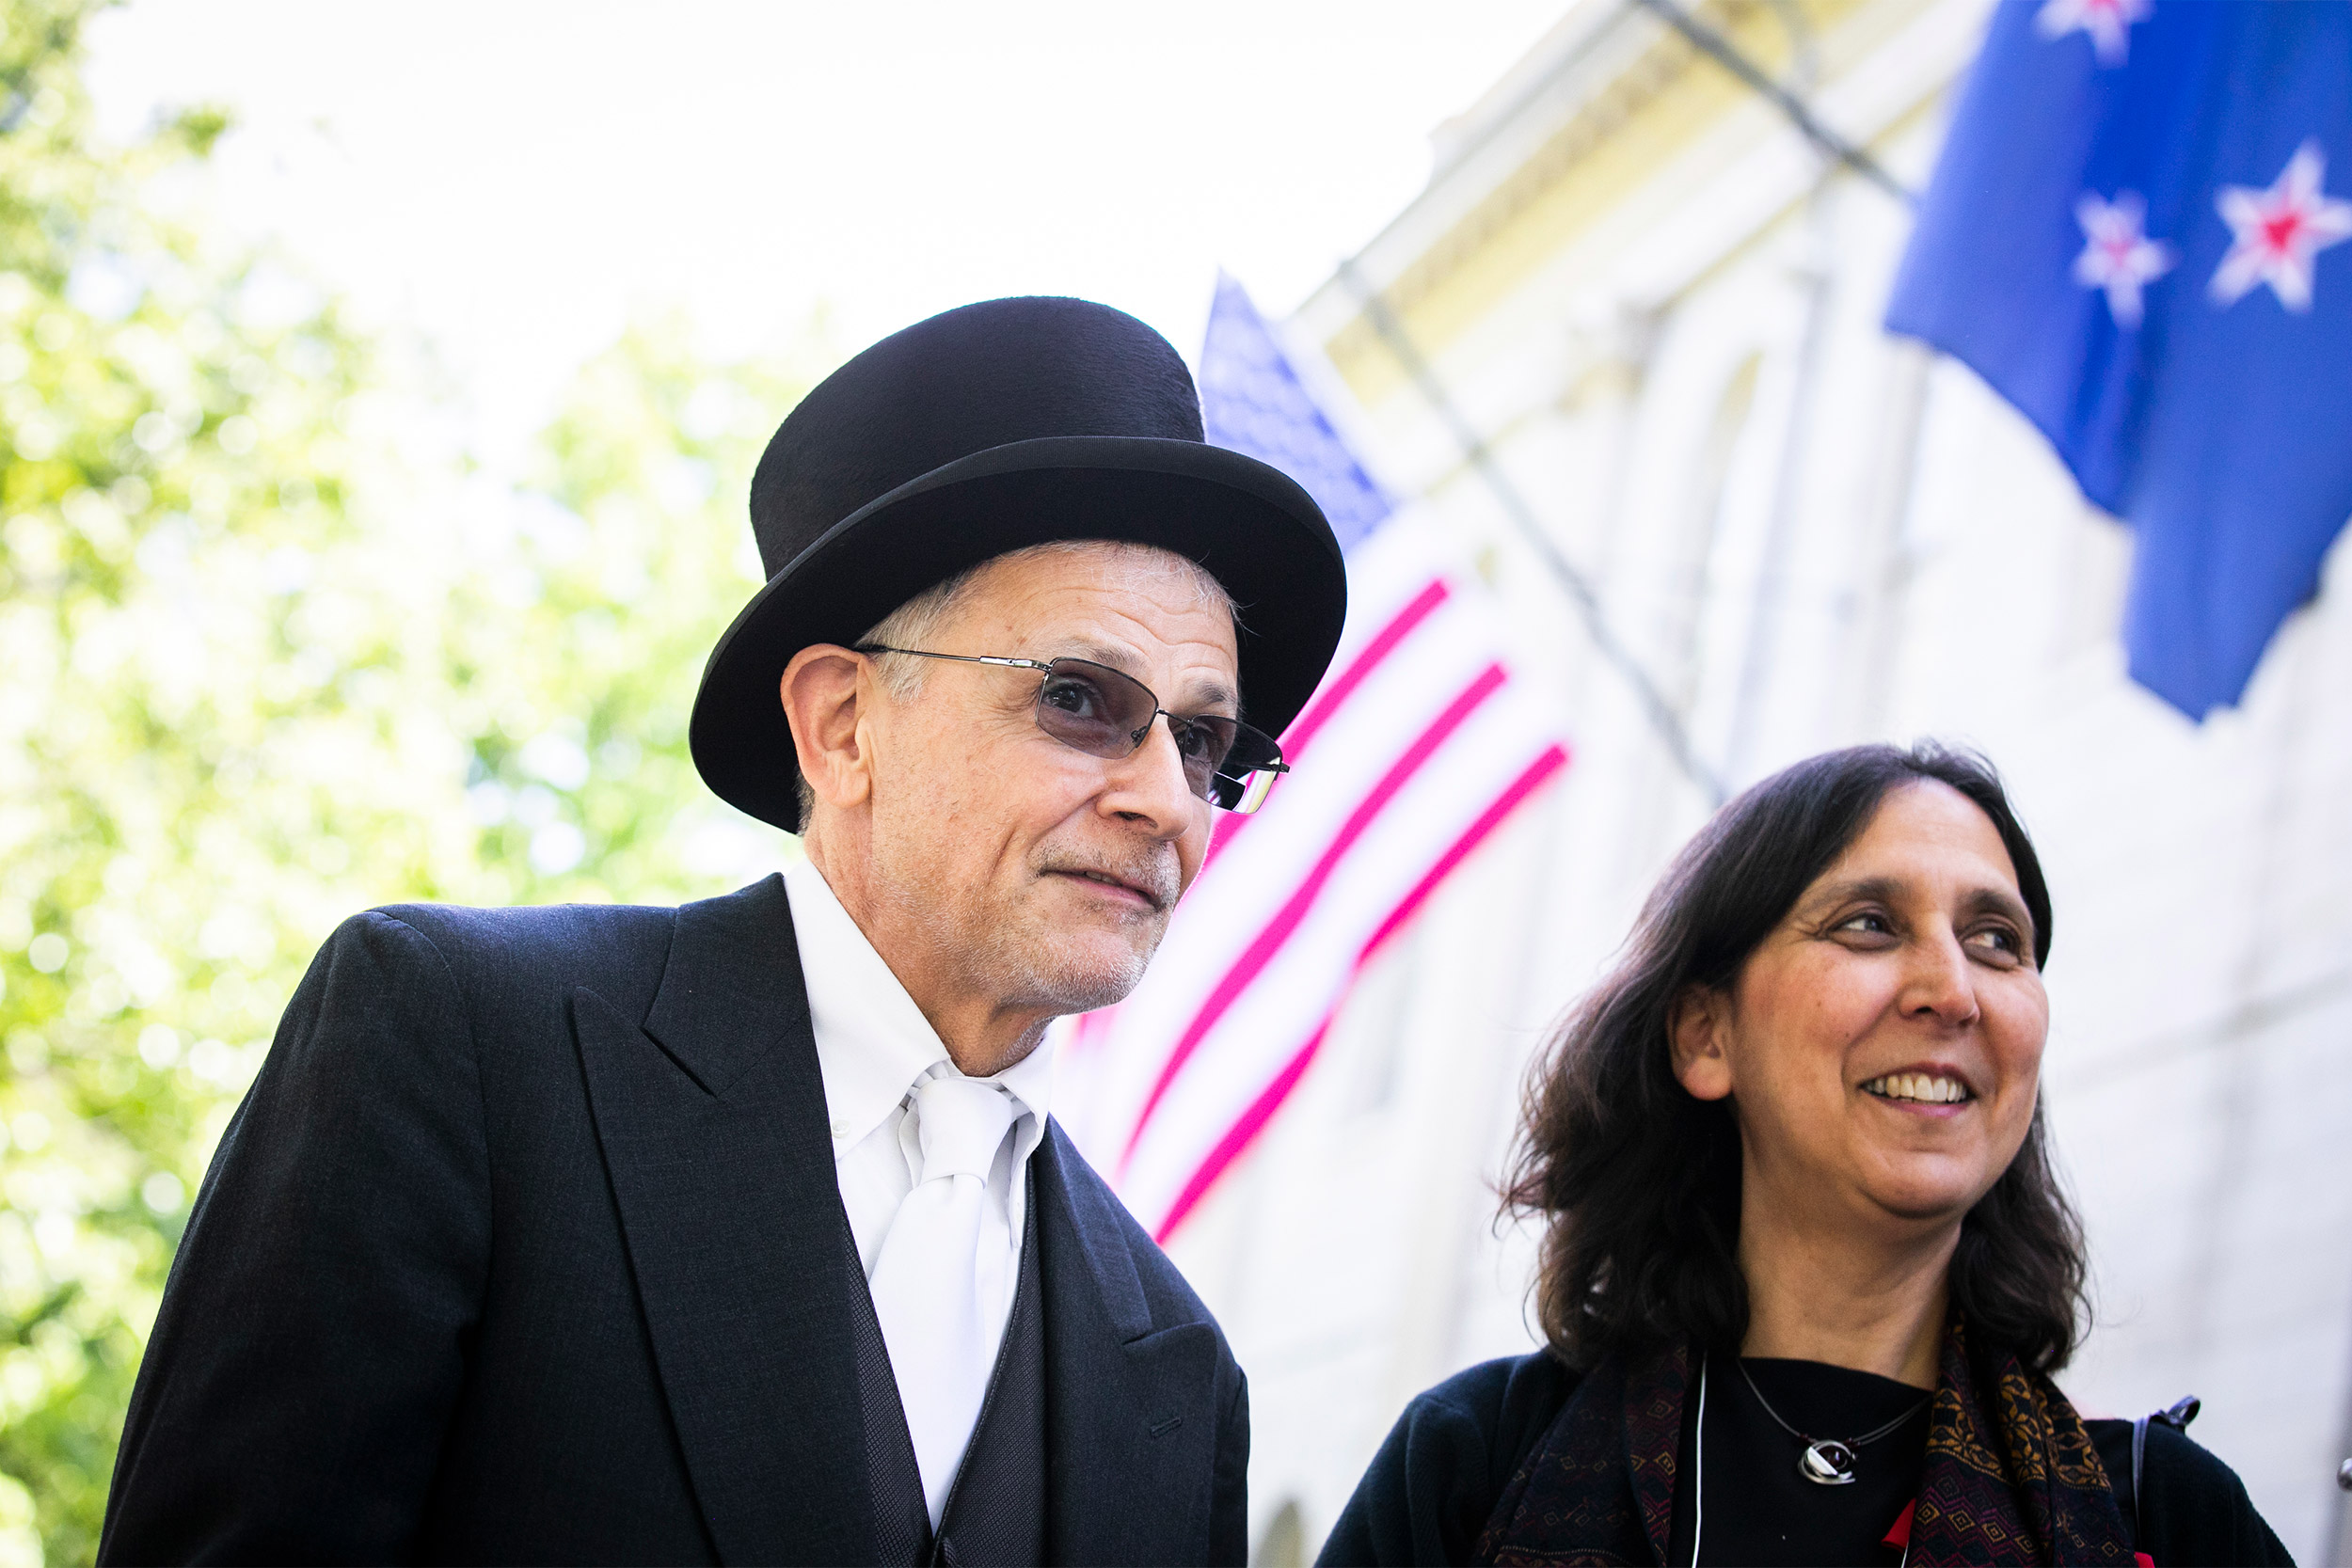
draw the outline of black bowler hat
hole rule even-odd
[[[744,812],[791,831],[798,825],[797,757],[777,687],[784,665],[803,646],[850,642],[910,598],[988,559],[1037,544],[1068,540],[1122,541],[1158,546],[1196,561],[1225,586],[1244,618],[1237,634],[1244,717],[1278,736],[1307,702],[1335,650],[1345,610],[1345,578],[1340,550],[1318,506],[1297,484],[1267,464],[1204,442],[1200,404],[1188,372],[1171,345],[1140,321],[1104,306],[1073,298],[1033,297],[979,302],[931,317],[866,348],[809,392],[783,421],[759,463],[751,486],[751,517],[768,579],[718,642],[707,666],[689,725],[691,757],[710,788]]]

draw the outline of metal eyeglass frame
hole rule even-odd
[[[1073,657],[1049,661],[997,656],[963,656],[862,642],[850,650],[865,655],[890,654],[1004,668],[1027,669],[1050,675],[1057,664],[1075,664],[1097,670],[1129,682],[1145,692],[1154,708],[1140,727],[1130,733],[1130,754],[1140,748],[1153,722],[1164,716],[1172,722],[1191,723],[1196,716],[1180,715],[1158,705],[1156,693],[1134,677],[1104,664]],[[1236,719],[1232,721],[1237,727],[1265,739],[1274,751],[1273,760],[1250,768],[1248,773],[1266,775],[1263,784],[1245,785],[1242,780],[1216,768],[1211,772],[1212,785],[1218,780],[1235,785],[1234,802],[1230,804],[1210,794],[1200,798],[1234,815],[1250,815],[1262,806],[1275,778],[1291,770],[1275,738]],[[1072,744],[1044,731],[1062,744]],[[1044,689],[1041,680],[1040,700]]]

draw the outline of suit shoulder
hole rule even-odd
[[[452,904],[413,902],[378,906],[358,918],[373,915],[409,925],[442,949],[490,949],[521,956],[536,951],[562,952],[576,950],[584,944],[639,942],[656,933],[664,943],[678,911],[669,907],[600,904],[570,904],[504,907],[474,907]]]
[[[519,987],[540,991],[583,986],[608,993],[616,1004],[650,996],[666,960],[677,912],[671,908],[583,904],[503,908],[412,903],[378,907],[343,923],[329,945],[378,921],[409,929],[431,946],[463,992],[475,999]]]

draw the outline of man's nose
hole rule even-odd
[[[1102,808],[1139,824],[1158,837],[1173,838],[1182,834],[1197,819],[1201,801],[1192,790],[1174,735],[1163,715],[1154,717],[1138,749],[1113,765],[1109,785],[1102,800]]]

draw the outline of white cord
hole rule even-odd
[[[1703,1476],[1704,1453],[1704,1427],[1707,1382],[1707,1357],[1703,1354],[1699,1380],[1696,1421],[1693,1432],[1693,1533],[1691,1568],[1698,1568],[1700,1543],[1703,1527],[1704,1496]]]

